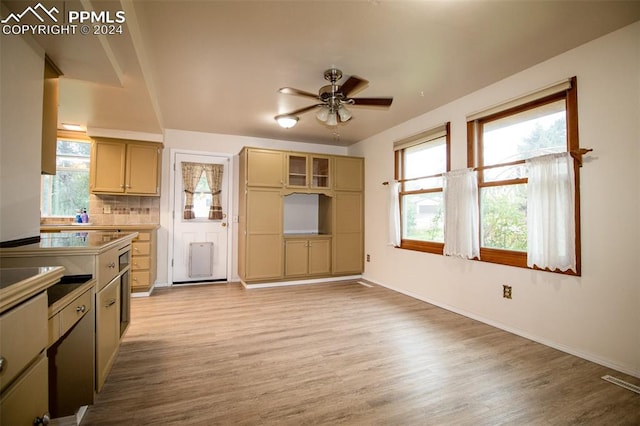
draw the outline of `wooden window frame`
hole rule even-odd
[[[509,180],[497,182],[483,182],[483,169],[488,167],[482,163],[482,127],[485,123],[554,102],[564,99],[566,111],[567,143],[567,151],[571,153],[580,153],[578,133],[577,90],[577,78],[573,77],[569,88],[565,91],[545,96],[515,107],[479,118],[467,122],[467,155],[468,167],[474,167],[478,169],[478,182],[479,190],[484,187],[527,183],[527,178]],[[542,268],[528,268],[527,263],[527,253],[523,252],[484,247],[480,246],[480,261],[538,270]],[[580,202],[580,167],[581,163],[574,155],[575,185],[575,233],[576,271],[545,270],[551,272],[580,276],[581,272]],[[480,209],[483,208],[479,197]]]
[[[404,191],[404,185],[405,181],[403,176],[404,166],[404,149],[395,150],[394,159],[395,163],[394,167],[395,173],[395,178],[400,184],[399,200],[400,210],[400,230],[404,229],[403,224],[404,215],[402,198],[404,195],[443,192],[443,187],[420,190]],[[401,237],[399,248],[436,254],[443,254],[444,243],[440,242],[406,239]],[[450,171],[451,158],[450,123],[446,122],[445,129],[446,171]],[[425,176],[421,178],[426,178],[439,176],[439,174],[434,176]],[[429,142],[428,139],[423,142]]]

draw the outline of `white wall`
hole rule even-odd
[[[2,100],[0,119],[0,241],[8,241],[38,236],[40,223],[40,189],[43,95],[44,52],[30,39],[17,36],[1,36],[1,53],[0,96]]]
[[[365,278],[471,317],[633,375],[640,377],[640,279],[638,275],[640,256],[640,21],[510,77],[352,146],[348,153],[366,157],[365,252],[371,254],[371,263],[366,263]],[[453,258],[392,248],[386,244],[386,216],[381,206],[385,205],[385,187],[380,184],[393,178],[393,141],[451,120],[452,154],[452,169],[466,167],[466,115],[572,76],[577,76],[580,147],[593,149],[581,171],[582,277],[577,277]],[[513,286],[513,300],[502,299],[502,284]]]
[[[238,155],[242,148],[246,146],[305,152],[342,155],[347,155],[347,148],[343,147],[258,138],[168,129],[165,132],[162,168],[162,182],[160,206],[160,223],[161,227],[158,233],[158,269],[156,282],[158,286],[166,285],[170,280],[170,235],[173,225],[172,219],[171,174],[172,160],[171,156],[172,150],[179,150],[233,156],[233,165],[234,175],[232,181],[232,211],[227,213],[229,218],[238,215]],[[237,228],[235,223],[229,221],[229,230],[232,234],[233,242],[228,252],[232,258],[232,267],[228,278],[235,281],[239,280],[237,272]]]

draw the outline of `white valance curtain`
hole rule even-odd
[[[479,245],[479,219],[478,196],[478,186],[477,173],[471,169],[464,169],[450,172],[444,174],[444,185],[443,189],[445,218],[444,229],[444,255],[461,257],[466,259],[479,258],[480,254]]]
[[[527,214],[528,242],[527,265],[531,267],[576,271],[575,234],[575,197],[574,160],[568,152],[552,154],[529,159],[526,162],[528,174]]]
[[[400,216],[399,193],[400,182],[395,181],[391,181],[388,186],[387,206],[388,208],[388,245],[399,247],[401,243]]]

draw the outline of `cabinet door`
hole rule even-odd
[[[298,276],[307,274],[309,265],[308,240],[285,240],[285,276]]]
[[[155,195],[159,195],[159,169],[160,151],[157,145],[153,144],[134,144],[128,143],[127,148],[126,177],[125,189],[128,194]]]
[[[331,273],[331,239],[311,239],[308,244],[309,257],[308,264],[308,272],[310,275],[325,274]]]
[[[110,370],[116,355],[119,343],[120,329],[120,277],[115,279],[96,295],[96,390],[100,391]]]
[[[360,192],[336,192],[334,199],[334,223],[335,229],[333,237],[334,241],[333,266],[333,272],[338,274],[345,273],[361,273],[363,269],[363,197]]]
[[[267,187],[273,187],[282,188],[284,181],[283,175],[284,173],[284,152],[278,151],[247,149],[247,174],[246,178],[248,186]]]
[[[41,356],[37,362],[24,373],[20,377],[8,390],[4,392],[0,402],[0,425],[6,425],[26,426],[34,424],[34,419],[43,417],[48,411],[48,365],[46,357]]]
[[[307,188],[309,185],[308,175],[309,165],[308,156],[304,154],[287,154],[287,187],[302,188]]]
[[[364,159],[356,157],[334,157],[334,189],[342,191],[364,191]]]
[[[125,171],[126,145],[119,142],[98,141],[94,141],[92,145],[92,150],[90,164],[90,192],[120,193],[124,193]]]
[[[278,278],[282,277],[283,251],[282,234],[283,204],[282,197],[279,190],[251,188],[246,193],[246,259],[245,280]]]
[[[329,189],[331,186],[331,161],[330,157],[319,156],[311,155],[309,163],[310,187],[316,189]]]

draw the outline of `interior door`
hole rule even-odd
[[[207,281],[226,281],[228,272],[228,222],[227,218],[230,180],[229,175],[229,159],[225,157],[195,154],[175,153],[174,158],[175,169],[174,176],[174,198],[172,278],[172,283],[183,283]],[[194,207],[195,219],[185,219],[183,214],[186,197],[183,182],[182,163],[211,164],[218,164],[223,166],[222,180],[220,199],[222,210],[222,219],[209,220],[209,208],[212,198],[206,177],[203,173],[194,192]]]

